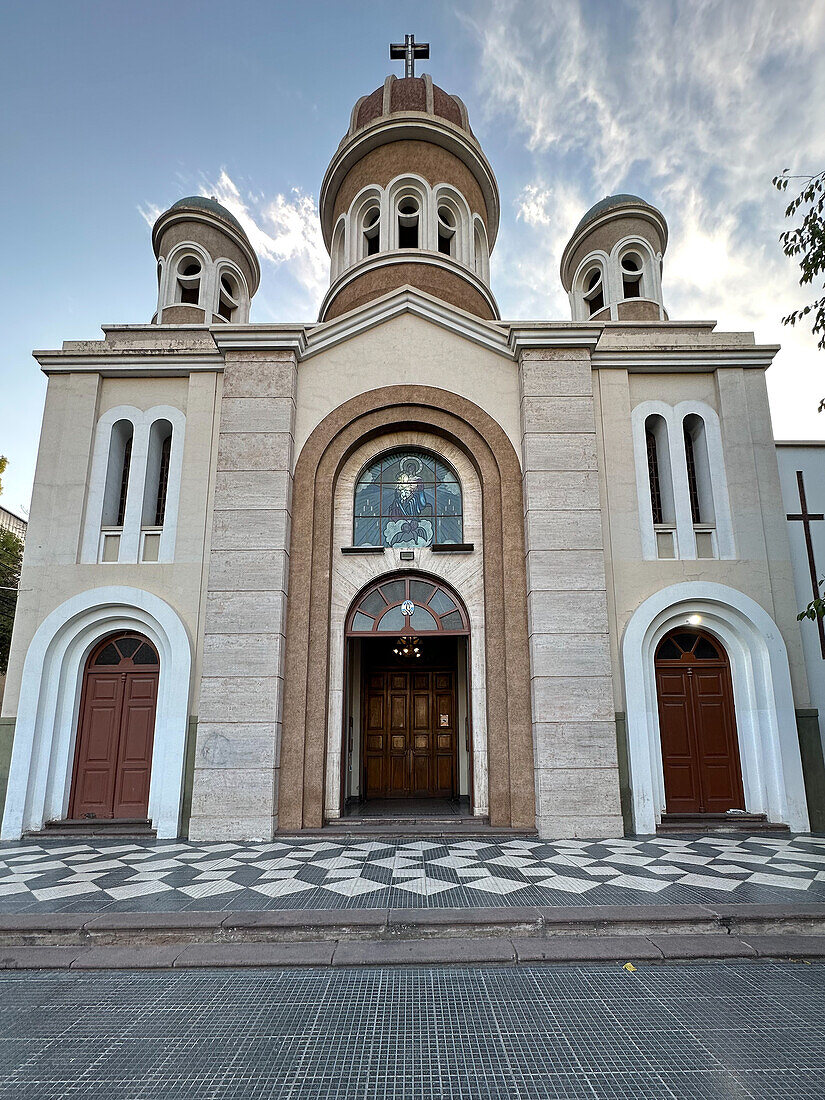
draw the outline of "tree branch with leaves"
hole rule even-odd
[[[813,301],[782,318],[782,324],[794,326],[812,315],[811,328],[821,350],[825,350],[825,171],[812,175],[793,175],[786,169],[771,181],[779,192],[787,192],[790,184],[802,181],[800,189],[785,210],[785,218],[801,219],[798,224],[780,235],[780,242],[786,256],[798,261],[801,271],[800,286],[814,288],[815,297]],[[819,403],[819,412],[825,411],[825,398]]]

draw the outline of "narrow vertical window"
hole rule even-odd
[[[154,421],[150,428],[142,515],[142,528],[162,527],[164,523],[170,468],[171,447],[173,431],[171,423],[166,419]]]
[[[641,296],[641,288],[643,269],[641,258],[635,252],[625,253],[621,260],[621,269],[623,292],[623,298],[627,299]]]
[[[696,525],[711,526],[715,525],[715,508],[704,418],[697,414],[690,414],[683,420],[684,443],[692,523]]]
[[[125,443],[123,452],[117,513],[115,524],[117,526],[123,526],[125,515],[131,460],[133,436],[130,434]]]
[[[684,429],[684,439],[692,521],[695,525],[702,522],[700,505],[693,437],[686,423]]]
[[[401,200],[398,209],[398,248],[419,248],[419,205],[414,197],[407,197]]]
[[[155,527],[162,527],[164,522],[168,484],[171,449],[171,433],[162,441],[155,511]]]
[[[663,515],[659,467],[656,438],[652,430],[646,429],[646,443],[653,523],[660,524],[664,522]]]
[[[364,245],[363,252],[364,256],[370,256],[378,254],[380,243],[380,212],[378,206],[373,206],[365,212],[363,223],[364,227],[363,231]]]
[[[200,297],[201,265],[200,261],[194,256],[185,256],[178,262],[177,271],[176,303],[198,305]]]
[[[450,256],[454,256],[456,251],[456,228],[457,220],[452,210],[447,205],[443,205],[438,208],[438,252]]]
[[[484,276],[484,269],[485,259],[481,233],[477,223],[474,228],[473,241],[474,239],[474,267],[476,274],[483,278]]]
[[[587,271],[583,279],[584,298],[588,313],[591,317],[603,309],[605,304],[603,280],[601,267],[597,265]]]
[[[218,297],[218,307],[217,311],[220,317],[230,323],[236,320],[240,298],[239,289],[235,279],[227,273],[220,275]]]
[[[101,523],[105,527],[122,527],[124,520],[132,451],[133,423],[123,418],[113,424],[110,435]]]

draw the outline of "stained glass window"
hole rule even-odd
[[[421,450],[405,449],[393,451],[377,459],[363,471],[355,489],[353,542],[354,546],[385,546],[395,548],[423,547],[436,543],[459,544],[463,541],[463,511],[461,487],[455,472],[437,456]]]
[[[407,577],[408,578],[378,581],[362,595],[351,610],[348,619],[347,634],[352,635],[381,633],[410,634],[430,634],[440,632],[467,633],[469,626],[465,613],[451,594],[436,582]]]

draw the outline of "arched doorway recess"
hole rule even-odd
[[[438,435],[459,447],[476,470],[481,488],[483,516],[483,593],[485,622],[491,625],[484,649],[487,729],[496,730],[487,745],[490,824],[535,828],[535,805],[521,465],[512,444],[501,426],[475,404],[451,392],[428,386],[402,385],[371,390],[348,400],[324,418],[305,442],[295,467],[291,531],[279,793],[279,828],[288,830],[322,826],[329,726],[331,565],[335,488],[348,457],[367,441],[401,429]]]
[[[349,694],[345,709],[357,715],[357,729],[349,727],[346,751],[342,753],[342,807],[382,800],[401,801],[413,806],[418,800],[464,800],[469,809],[472,803],[472,758],[469,695],[469,617],[458,595],[438,578],[418,573],[387,575],[369,585],[355,600],[346,619],[346,666],[355,673],[348,676]]]
[[[666,811],[671,814],[719,814],[733,808],[744,810],[745,803],[729,659],[722,643],[706,631],[677,627],[662,638],[656,650],[655,665],[665,791]]]
[[[137,632],[106,637],[91,653],[84,671],[69,809],[69,818],[144,819],[148,817],[149,791],[160,665],[157,652],[149,640]]]

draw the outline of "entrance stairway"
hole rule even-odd
[[[656,831],[658,835],[681,834],[703,834],[719,832],[768,833],[790,833],[787,825],[769,822],[766,814],[735,813],[707,814],[696,813],[680,814],[669,814],[665,813]]]
[[[156,838],[156,831],[148,819],[109,819],[84,818],[49,821],[45,824],[42,830],[25,833],[26,838],[69,837],[125,837]]]

